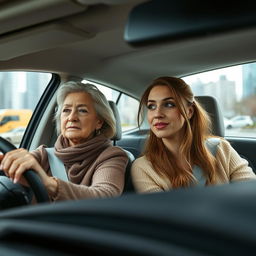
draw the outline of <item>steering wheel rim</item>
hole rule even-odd
[[[30,186],[33,192],[38,203],[49,202],[49,197],[46,189],[37,173],[31,169],[32,170],[27,170],[23,175]],[[5,139],[0,136],[0,151],[5,154],[10,151],[16,149],[16,147],[11,143]]]

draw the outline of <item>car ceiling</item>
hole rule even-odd
[[[121,0],[75,0],[14,1],[2,0],[0,4],[0,18],[1,22],[0,35],[0,70],[34,70],[55,72],[67,78],[72,77],[84,78],[108,85],[114,88],[120,88],[131,96],[139,97],[143,90],[153,78],[164,75],[183,76],[220,67],[235,65],[239,63],[255,61],[256,57],[255,47],[256,43],[256,27],[212,34],[201,35],[200,37],[168,41],[157,45],[133,47],[124,41],[124,28],[130,11],[137,4],[146,1],[138,0],[129,1]]]

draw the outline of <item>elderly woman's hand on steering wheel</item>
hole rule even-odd
[[[23,185],[28,186],[28,182],[24,179],[23,174],[26,170],[31,169],[32,169],[38,174],[41,179],[43,184],[48,188],[52,188],[54,192],[55,187],[57,187],[56,181],[51,177],[47,175],[41,166],[32,154],[25,149],[21,148],[19,148],[6,153],[2,158],[0,169],[3,170],[6,175],[7,176],[15,183],[19,183]]]

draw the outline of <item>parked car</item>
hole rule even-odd
[[[240,128],[250,126],[252,126],[254,123],[251,117],[246,115],[242,116],[236,116],[232,118],[227,121],[226,122],[226,127],[227,129],[236,128]]]
[[[230,119],[224,117],[223,119],[224,123],[225,129],[228,129],[232,127],[231,124],[232,123]]]
[[[98,85],[102,91],[116,103],[121,115],[121,122],[132,129],[123,131],[121,140],[112,142],[132,153],[137,158],[141,153],[149,129],[146,125],[139,129],[136,124],[136,111],[141,94],[154,78],[165,75],[187,78],[192,75],[217,69],[240,65],[253,65],[256,61],[256,10],[254,2],[236,1],[229,3],[222,1],[175,0],[171,1],[158,0],[154,1],[138,0],[64,0],[36,1],[32,0],[14,1],[2,0],[0,4],[0,108],[26,108],[33,109],[33,114],[27,127],[20,146],[32,150],[43,144],[53,146],[57,136],[53,119],[56,105],[55,100],[57,88],[66,80],[89,81]],[[51,203],[45,199],[34,205],[17,204],[18,198],[23,202],[31,190],[14,184],[6,176],[0,176],[0,207],[7,206],[13,209],[0,209],[0,255],[159,255],[255,255],[256,243],[255,229],[256,221],[255,213],[256,183],[252,181],[224,185],[173,190],[169,192],[140,195],[130,191],[117,198],[85,200]],[[218,81],[218,88],[210,81],[196,80],[195,87],[199,94],[203,91],[208,95],[220,94],[226,100],[220,109],[236,113],[238,106],[254,110],[255,98],[255,79],[250,72],[252,66],[242,69],[249,79],[246,88],[235,87],[233,79],[238,72],[233,72],[229,80],[222,76],[213,78]],[[252,167],[256,166],[255,150],[256,146],[256,137],[253,129],[249,137],[238,136],[224,136],[242,156],[248,159]],[[32,170],[27,170],[25,177],[36,195],[44,193],[42,183]],[[5,152],[13,148],[5,141],[0,140],[0,151]],[[232,99],[243,99],[233,105]],[[239,96],[232,94],[237,91],[242,93]]]
[[[0,136],[4,138],[10,142],[14,144],[18,144],[19,145],[26,129],[26,127],[18,127],[14,129],[13,129],[8,132],[2,133],[0,133]]]
[[[29,109],[4,109],[0,110],[0,133],[8,132],[15,128],[17,128],[23,126],[27,126],[30,119],[32,115],[32,111]]]

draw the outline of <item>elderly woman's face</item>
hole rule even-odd
[[[94,132],[102,127],[103,121],[98,118],[93,104],[94,104],[92,97],[88,93],[80,92],[74,92],[76,93],[71,93],[66,96],[63,106],[61,116],[61,134],[69,140],[71,146],[83,143],[89,138],[93,136]]]

